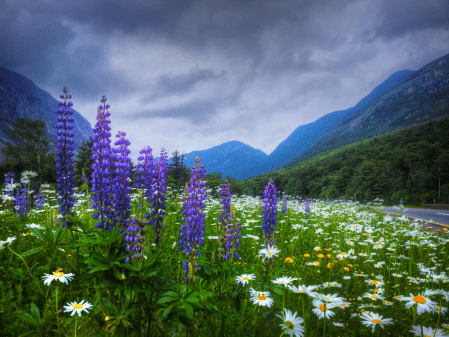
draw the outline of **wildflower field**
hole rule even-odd
[[[205,168],[198,157],[190,179],[183,190],[174,191],[166,187],[166,158],[163,150],[160,159],[153,159],[151,147],[143,149],[137,166],[135,186],[131,186],[126,134],[118,133],[115,149],[109,146],[107,105],[98,112],[94,153],[95,160],[91,189],[86,182],[81,188],[74,188],[70,124],[73,120],[64,108],[59,110],[58,186],[43,185],[37,194],[28,189],[33,172],[22,172],[22,180],[9,173],[3,188],[0,215],[0,290],[0,324],[2,336],[352,336],[447,336],[449,331],[447,258],[449,238],[420,231],[418,223],[409,223],[405,217],[393,218],[350,202],[309,200],[284,195],[280,198],[275,184],[269,179],[263,197],[231,196],[229,183],[224,181],[215,199],[205,180]]]

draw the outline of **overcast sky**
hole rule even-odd
[[[64,86],[68,87],[75,108],[94,126],[101,96],[105,95],[110,106],[112,135],[124,130],[131,143],[132,159],[136,161],[138,151],[148,144],[157,156],[163,146],[170,154],[176,149],[184,153],[206,149],[233,140],[241,141],[268,154],[298,126],[312,122],[326,114],[353,106],[393,73],[405,69],[416,70],[437,58],[449,53],[449,5],[447,0],[374,0],[333,1],[273,0],[232,1],[226,0],[184,1],[180,0],[79,0],[75,1],[49,0],[0,0],[0,66],[22,74],[58,99]]]

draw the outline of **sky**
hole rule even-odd
[[[408,0],[254,0],[248,1],[210,0],[198,1],[164,0],[79,0],[75,1],[31,0],[0,0],[0,66],[24,75],[58,100],[64,86],[68,87],[74,109],[80,113],[94,126],[101,97],[106,95],[110,113],[113,141],[118,131],[124,131],[131,143],[131,156],[135,163],[139,150],[149,145],[158,156],[162,147],[170,154],[176,149],[181,153],[203,150],[235,139],[269,154],[299,126],[310,123],[331,112],[352,107],[395,72],[405,69],[416,70],[436,59],[449,53],[449,4],[447,0],[412,1]]]

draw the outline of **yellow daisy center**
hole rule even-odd
[[[268,251],[268,255],[272,255],[272,254],[271,250],[269,253]]]
[[[290,321],[286,320],[285,323],[289,329],[293,329],[294,328],[294,324]]]
[[[382,321],[379,319],[373,319],[372,322],[376,324],[378,324]]]
[[[262,301],[265,301],[267,299],[265,295],[258,295],[258,299]]]
[[[347,304],[345,303],[341,303],[341,306],[345,307]]]
[[[250,279],[247,277],[243,277],[242,279],[243,281],[247,281]]]
[[[422,296],[418,296],[420,295],[416,296],[413,298],[413,302],[414,301],[420,304],[424,304],[426,303],[426,299]]]
[[[73,305],[73,308],[76,309],[82,309],[83,307],[83,305],[81,304],[77,304]]]
[[[56,271],[53,273],[53,277],[60,277],[64,276],[64,273],[60,271]]]
[[[375,295],[370,295],[370,297],[376,299],[377,297],[377,295],[373,294]]]
[[[378,284],[380,283],[376,280],[373,280],[369,283],[372,284]]]
[[[326,306],[323,304],[320,305],[320,309],[323,313],[326,309],[327,311],[327,306]]]
[[[347,253],[343,252],[339,255],[345,255]]]

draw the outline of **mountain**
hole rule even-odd
[[[297,127],[268,157],[247,146],[248,158],[243,157],[234,152],[228,155],[223,151],[230,143],[238,143],[240,148],[245,145],[239,142],[226,143],[207,150],[195,152],[185,155],[191,159],[188,166],[194,166],[194,157],[199,156],[206,167],[207,173],[221,172],[224,179],[228,175],[238,179],[246,179],[290,165],[320,153],[348,144],[403,128],[429,120],[449,115],[449,54],[428,64],[417,71],[405,70],[394,73],[378,86],[368,95],[353,107],[345,110],[332,112],[311,123]]]
[[[317,154],[351,143],[421,123],[433,119],[449,115],[449,54],[430,63],[412,74],[407,80],[393,88],[374,101],[357,112],[350,114],[344,122],[336,126],[326,134],[322,136],[302,154],[293,159],[290,163],[297,162]]]
[[[218,172],[222,173],[222,178],[224,179],[230,176],[238,180],[245,179],[250,176],[254,175],[255,169],[269,157],[261,150],[255,149],[250,146],[238,141],[231,141],[202,151],[195,151],[184,155],[185,157],[185,165],[189,168],[195,166],[195,158],[199,157],[201,160],[200,164],[205,164],[206,174]]]
[[[345,110],[332,112],[320,118],[314,122],[297,127],[283,142],[281,142],[269,156],[267,162],[260,166],[257,174],[269,172],[289,164],[293,159],[298,157],[312,147],[319,139],[323,137],[337,126],[360,114],[364,110],[376,103],[381,97],[405,82],[410,79],[415,72],[410,70],[403,70],[393,74],[386,80],[375,88],[369,95],[364,98],[355,106]]]
[[[26,118],[43,120],[46,123],[48,132],[47,136],[51,141],[56,141],[56,122],[58,106],[58,100],[54,98],[47,92],[36,86],[34,82],[24,76],[4,68],[0,66],[0,149],[4,147],[10,140],[9,135],[13,127],[14,121],[19,118]],[[75,110],[71,108],[75,122],[73,131],[76,136],[74,140],[75,153],[83,140],[89,140],[89,137],[94,135],[92,127],[88,121],[79,113]],[[0,162],[4,158],[0,158]]]

